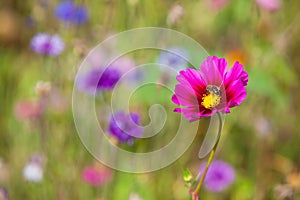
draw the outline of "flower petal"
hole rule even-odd
[[[227,67],[227,63],[225,59],[223,58],[219,58],[215,56],[210,56],[212,57],[209,57],[201,64],[200,69],[203,75],[204,79],[208,86],[209,85],[213,85],[220,86],[223,81],[223,79],[225,75]]]
[[[246,98],[247,94],[246,88],[243,85],[242,81],[238,80],[235,81],[227,87],[226,91],[227,105],[229,108],[234,107],[240,105],[245,98]]]
[[[243,65],[238,62],[235,62],[235,63],[231,69],[226,73],[225,80],[225,86],[228,85],[232,84],[233,82],[237,80],[241,80],[244,87],[245,86],[248,84],[248,75],[246,71],[244,71],[243,66]]]

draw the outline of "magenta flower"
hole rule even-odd
[[[64,48],[64,43],[61,38],[57,35],[53,35],[53,36],[43,33],[39,33],[32,38],[31,42],[31,46],[32,50],[39,54],[42,54],[54,57],[59,55],[63,52]]]
[[[180,73],[177,77],[178,83],[175,88],[175,93],[172,97],[172,101],[182,107],[173,109],[177,112],[183,113],[184,117],[190,120],[191,122],[207,116],[211,116],[217,112],[228,113],[230,112],[230,108],[240,105],[246,97],[247,93],[245,86],[248,84],[248,73],[243,69],[243,65],[236,61],[231,69],[228,69],[227,61],[223,58],[219,58],[215,56],[209,56],[200,66],[200,71],[193,69],[188,69],[180,71]]]
[[[90,185],[95,186],[100,186],[108,182],[112,179],[112,174],[111,170],[103,168],[98,167],[93,165],[83,168],[85,169],[82,172],[82,179],[87,183]]]
[[[279,10],[281,8],[282,4],[280,0],[255,0],[257,4],[261,9],[272,12]]]
[[[227,163],[220,160],[216,160],[211,163],[210,168],[209,168],[204,182],[205,184],[205,188],[210,191],[213,192],[220,192],[226,189],[227,188],[234,182],[235,178],[235,172],[231,165]],[[207,163],[202,163],[202,165],[200,165],[200,174],[202,174],[205,168],[206,164]]]

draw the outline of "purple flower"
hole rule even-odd
[[[206,189],[213,192],[220,192],[224,190],[228,187],[234,182],[235,178],[235,172],[231,165],[227,163],[220,160],[217,160],[212,162],[209,168],[204,182],[205,184]],[[206,165],[206,163],[202,163],[200,166],[200,175],[202,175]]]
[[[76,25],[81,25],[87,22],[88,20],[88,14],[86,9],[84,5],[77,5],[72,1],[62,1],[62,2],[58,4],[55,10],[55,16],[61,21],[65,23],[70,23]]]
[[[137,113],[133,113],[127,114],[123,112],[119,112],[111,116],[110,123],[108,128],[108,132],[113,136],[118,139],[119,143],[125,143],[132,144],[134,136],[138,137],[142,135],[143,130],[140,126],[139,128],[140,121],[140,117]]]
[[[120,72],[116,69],[112,68],[108,68],[103,71],[103,69],[96,69],[96,68],[91,70],[85,74],[82,74],[78,75],[76,82],[77,88],[79,91],[83,91],[89,93],[87,94],[93,95],[97,93],[102,90],[102,91],[109,90],[113,89],[116,84],[120,78]]]
[[[111,68],[107,68],[103,73],[100,79],[99,78],[98,86],[97,84],[98,88],[99,88],[103,90],[108,90],[113,89],[116,84],[120,78],[120,73],[117,69]]]
[[[0,187],[0,200],[8,200],[9,199],[9,195],[7,189],[3,187]]]
[[[156,63],[163,64],[178,70],[181,70],[186,68],[188,63],[187,62],[186,60],[188,59],[188,54],[186,50],[177,47],[173,47],[165,51],[161,51],[161,52],[157,58],[156,61]]]
[[[36,53],[41,54],[48,55],[54,57],[60,55],[64,49],[64,43],[61,38],[57,35],[53,35],[53,36],[43,33],[39,33],[32,38],[31,43],[31,47]]]

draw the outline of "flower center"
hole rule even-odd
[[[211,109],[215,107],[220,104],[221,98],[221,93],[219,87],[212,85],[208,85],[206,89],[206,94],[203,95],[201,105],[205,107],[207,109]]]

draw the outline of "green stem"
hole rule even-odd
[[[198,195],[205,179],[207,172],[212,161],[214,156],[220,139],[222,128],[222,124],[223,124],[221,116],[219,112],[217,112],[217,113],[219,120],[219,127],[217,139],[216,143],[213,148],[211,152],[210,153],[205,169],[202,175],[200,180],[197,185],[195,189],[192,193],[192,199],[195,200],[195,195]]]

